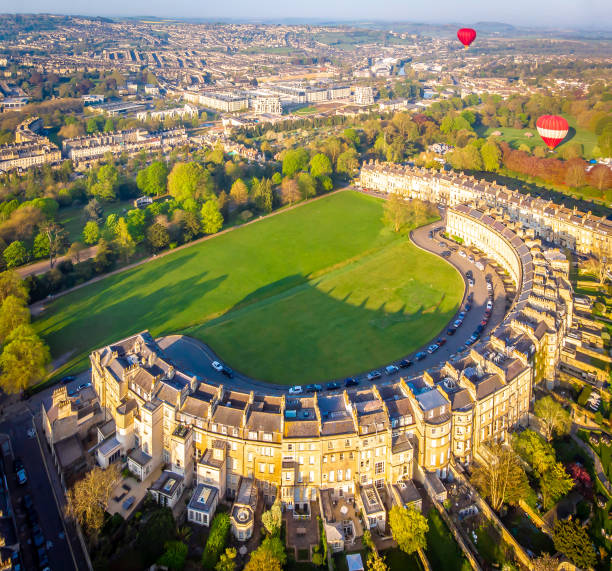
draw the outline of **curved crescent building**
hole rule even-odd
[[[464,188],[457,180],[411,170],[407,179],[399,179],[394,166],[365,165],[361,175],[364,188],[395,192],[447,204],[446,231],[480,250],[504,269],[515,283],[517,293],[503,321],[487,338],[469,349],[468,353],[413,377],[336,392],[303,397],[273,396],[257,391],[243,392],[191,376],[174,365],[147,331],[94,351],[91,355],[93,389],[107,421],[95,454],[102,467],[120,456],[127,456],[128,469],[143,480],[166,467],[149,489],[161,504],[173,505],[185,488],[193,488],[187,519],[207,526],[219,498],[233,501],[232,528],[238,539],[247,539],[252,530],[254,504],[261,498],[269,504],[277,497],[296,515],[307,517],[313,501],[321,508],[328,530],[331,548],[340,549],[347,532],[339,523],[348,519],[335,512],[340,504],[362,510],[368,527],[384,527],[389,503],[419,503],[413,480],[423,483],[431,494],[444,494],[439,478],[446,477],[450,461],[469,465],[486,440],[506,441],[509,430],[526,420],[536,382],[553,383],[559,366],[565,338],[573,323],[573,293],[569,279],[569,262],[558,249],[546,249],[541,238],[560,236],[582,250],[590,240],[607,241],[607,222],[600,220],[591,224],[602,232],[598,237],[570,233],[550,222],[552,230],[533,229],[534,214],[517,207],[521,222],[493,204],[483,211],[481,188],[472,178]],[[71,415],[65,388],[56,390],[52,405],[43,412],[48,436],[58,434],[61,419]],[[351,532],[359,535],[357,522]]]

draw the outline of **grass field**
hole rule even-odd
[[[425,344],[441,330],[454,313],[464,291],[461,277],[448,263],[415,248],[405,236],[396,235],[382,225],[382,202],[375,198],[348,191],[326,197],[174,253],[60,297],[34,323],[49,344],[54,358],[70,356],[65,370],[74,370],[84,365],[89,351],[147,328],[155,335],[183,332],[207,342],[233,368],[260,378],[285,384],[310,380],[320,380],[359,372],[387,362]]]
[[[524,143],[532,149],[537,146],[547,148],[535,128],[531,129],[529,128],[519,129],[507,127],[491,128],[481,126],[476,129],[479,135],[483,137],[487,137],[497,130],[503,134],[497,138],[507,142],[512,147],[518,149],[520,145]],[[565,139],[554,151],[561,150],[564,144],[571,142],[576,142],[583,145],[584,158],[588,159],[592,158],[592,152],[594,147],[597,143],[597,134],[577,127],[575,118],[566,115],[565,117],[570,125],[570,129]],[[524,135],[528,132],[534,135],[530,138]]]
[[[61,208],[58,212],[57,217],[57,221],[63,225],[67,233],[67,238],[69,242],[79,241],[83,240],[82,234],[86,221],[84,215],[84,205],[79,205]],[[105,218],[111,214],[116,214],[120,216],[133,207],[132,200],[127,200],[108,203],[103,204],[103,217]]]

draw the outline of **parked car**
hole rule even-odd
[[[223,366],[221,372],[229,378],[233,378],[233,370],[230,368],[226,366]]]
[[[436,340],[436,344],[440,346],[440,347],[444,345],[446,342],[447,341],[446,338],[442,337]]]
[[[38,524],[36,524],[32,526],[32,538],[34,543],[36,547],[40,547],[45,541],[44,536],[40,527]]]
[[[443,251],[440,255],[445,258],[447,258],[451,256],[451,251],[447,250],[445,251]]]
[[[475,258],[471,255],[469,257],[468,255],[468,260],[470,263],[474,263],[475,262]]]
[[[75,376],[70,375],[62,378],[60,382],[63,384],[67,384],[70,382],[74,381],[76,378]]]
[[[212,361],[211,365],[216,371],[221,372],[223,371],[223,366],[220,362],[216,361]]]
[[[385,368],[385,372],[387,375],[391,375],[397,372],[398,372],[399,368],[395,365],[390,365],[386,367]]]
[[[413,364],[411,360],[407,359],[404,359],[399,362],[399,367],[402,368],[406,368],[412,365]]]
[[[131,508],[135,501],[135,496],[130,496],[123,502],[122,506],[125,511],[127,511]]]
[[[328,390],[335,390],[340,388],[340,383],[336,382],[328,382],[327,384],[326,382],[325,389]]]
[[[371,381],[381,378],[382,375],[380,371],[376,370],[375,370],[368,373],[367,378],[370,382]]]
[[[417,354],[416,352],[415,359],[416,361],[420,361],[426,358],[427,357],[427,353],[423,352],[418,352]]]
[[[473,294],[474,296],[473,292],[470,292],[467,297],[467,301],[471,303],[473,302]]]
[[[481,271],[483,271],[484,270],[484,266],[481,261],[477,261],[475,264],[475,267]]]
[[[298,395],[303,393],[303,389],[302,386],[297,385],[295,386],[290,387],[288,393],[291,395]]]
[[[468,303],[467,303],[464,308],[465,313],[466,312],[469,312],[471,309],[471,305]]]
[[[439,349],[440,346],[439,345],[434,343],[427,348],[427,352],[430,354],[432,354]]]
[[[468,286],[470,287],[474,287],[474,283],[473,279],[468,279]]]
[[[352,377],[349,377],[345,379],[344,382],[345,387],[349,387],[356,386],[360,383],[359,382],[356,378]]]
[[[461,257],[466,258],[467,256],[468,255],[464,252],[466,251],[461,250],[460,249],[459,254]]]
[[[489,300],[486,305],[486,308],[489,310],[491,310],[493,306],[493,304],[491,300]]]
[[[453,326],[455,329],[459,328],[462,324],[462,320],[457,320],[453,322]]]
[[[449,327],[451,328],[447,329],[447,335],[452,336],[455,334],[456,330],[456,328],[454,327]]]
[[[466,314],[463,311],[458,314],[458,318],[459,320],[463,320],[464,319]]]
[[[20,458],[16,457],[13,462],[13,466],[17,479],[17,483],[21,486],[27,484],[27,474],[25,470],[24,466]]]
[[[487,282],[487,290],[491,291],[492,290],[492,286],[491,282]]]

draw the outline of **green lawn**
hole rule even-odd
[[[54,358],[70,354],[66,370],[83,366],[89,351],[147,328],[155,336],[183,331],[208,343],[231,367],[260,378],[286,384],[346,375],[378,366],[424,345],[440,331],[455,312],[464,290],[460,275],[445,261],[416,249],[405,236],[396,235],[382,225],[382,201],[351,191],[338,193],[155,260],[58,298],[34,324],[49,344]]]
[[[446,571],[465,571],[471,569],[471,566],[453,537],[445,522],[435,508],[432,508],[428,515],[429,530],[427,534],[427,545],[426,556],[432,568],[436,570],[443,569]]]
[[[85,205],[78,205],[74,206],[66,207],[60,209],[57,214],[57,221],[62,224],[66,231],[69,242],[82,241],[82,232],[86,222],[84,215],[84,209]],[[111,214],[123,215],[125,211],[130,210],[133,206],[131,200],[127,200],[103,204],[103,217],[105,218]]]
[[[518,129],[509,127],[487,128],[482,126],[476,130],[480,136],[486,137],[490,136],[493,132],[498,131],[502,133],[498,138],[509,143],[511,147],[518,149],[521,144],[526,144],[532,149],[537,146],[546,147],[540,136],[535,128],[530,128]],[[566,115],[565,117],[570,125],[570,129],[564,141],[555,149],[556,151],[562,149],[563,145],[569,142],[576,142],[583,145],[584,158],[588,159],[592,158],[592,152],[594,147],[597,143],[597,135],[590,131],[577,127],[575,118]],[[530,138],[524,135],[528,132],[534,135]]]

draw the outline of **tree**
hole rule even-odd
[[[96,177],[96,181],[92,186],[90,190],[93,196],[103,201],[110,201],[115,200],[117,187],[119,182],[119,174],[116,167],[111,164],[100,166]]]
[[[570,520],[566,521],[558,520],[555,524],[553,532],[553,541],[555,548],[569,558],[572,563],[577,566],[585,569],[594,567],[597,561],[596,554],[587,531],[574,520]]]
[[[98,224],[90,219],[85,225],[83,231],[83,239],[86,245],[94,245],[99,241],[100,237],[100,230]]]
[[[220,210],[216,199],[212,198],[204,203],[201,210],[202,230],[205,234],[213,234],[217,232],[222,228],[224,220]]]
[[[30,321],[30,312],[23,300],[17,297],[10,295],[5,299],[0,307],[0,344],[4,343],[8,336],[21,325],[29,325]]]
[[[338,173],[344,174],[348,177],[353,177],[357,173],[359,166],[358,156],[357,151],[353,148],[349,148],[349,149],[340,154],[337,161],[337,165],[336,169]]]
[[[287,559],[284,543],[278,535],[273,536],[268,536],[264,538],[258,549],[269,552],[272,556],[280,562],[281,566],[285,564]]]
[[[27,262],[29,256],[23,242],[17,240],[13,242],[4,250],[3,255],[6,264],[9,269],[22,265]]]
[[[305,149],[301,148],[296,149],[292,149],[285,152],[282,165],[282,172],[285,177],[292,177],[299,172],[306,169],[309,160],[308,153]]]
[[[569,187],[576,188],[586,185],[586,175],[584,162],[580,159],[573,159],[568,161],[565,182]]]
[[[281,528],[282,522],[282,513],[280,499],[277,497],[271,508],[263,513],[261,517],[261,521],[269,535],[273,536],[278,534]]]
[[[243,571],[282,571],[282,566],[280,561],[268,550],[263,550],[259,548],[253,552],[249,560],[245,566]]]
[[[281,197],[281,202],[284,204],[292,204],[300,200],[301,196],[298,184],[295,180],[291,178],[285,177],[282,182],[281,187],[280,193]]]
[[[546,396],[535,402],[534,411],[537,417],[540,419],[545,439],[550,442],[555,434],[559,436],[567,434],[571,426],[571,418],[569,413],[554,399],[550,396]]]
[[[485,497],[489,499],[491,507],[498,512],[504,503],[517,504],[519,499],[526,497],[529,491],[529,485],[524,471],[515,453],[512,449],[494,442],[484,447],[483,451],[486,461],[473,469],[472,481]]]
[[[209,172],[196,162],[184,163],[179,163],[175,164],[172,170],[168,176],[168,191],[178,202],[182,202],[189,198],[200,200],[204,200],[213,196],[214,192],[214,184]]]
[[[69,248],[67,254],[75,263],[80,263],[80,256],[84,249],[85,251],[85,247],[80,241],[74,241]]]
[[[394,232],[399,232],[407,222],[409,214],[407,204],[405,200],[397,194],[392,194],[384,203],[383,223],[392,227]]]
[[[12,331],[5,340],[2,353],[0,355],[0,385],[6,393],[16,393],[27,387],[32,383],[41,379],[46,374],[46,366],[50,360],[49,349],[36,334],[29,325],[21,325]]]
[[[28,293],[22,279],[17,272],[9,270],[0,273],[0,304],[4,302],[9,296],[13,296],[25,303],[28,298]]]
[[[393,537],[401,550],[408,554],[413,553],[419,549],[426,549],[426,535],[429,529],[427,519],[418,511],[412,507],[404,508],[395,504],[389,512],[389,523]]]
[[[272,212],[273,202],[272,183],[270,179],[265,178],[255,184],[253,190],[253,199],[256,207],[266,213]]]
[[[100,222],[102,219],[104,210],[102,204],[96,199],[94,198],[88,202],[84,209],[84,214],[86,219],[91,221]]]
[[[168,176],[168,171],[166,166],[163,162],[156,161],[138,173],[136,180],[138,188],[145,194],[159,196],[166,191]]]
[[[528,429],[522,432],[512,435],[512,446],[522,459],[528,463],[533,469],[536,476],[539,477],[554,466],[556,460],[554,448],[546,440],[533,430]]]
[[[483,144],[481,149],[481,153],[484,170],[494,172],[499,169],[501,162],[501,151],[498,145],[494,141],[490,140]]]
[[[574,487],[574,482],[572,478],[566,471],[561,463],[557,462],[550,468],[546,471],[540,480],[540,486],[542,494],[544,508],[549,509],[553,507],[558,500],[566,495]]]
[[[316,186],[315,182],[310,174],[305,172],[303,172],[298,174],[297,178],[297,182],[300,193],[302,199],[307,199],[312,197],[316,195]]]
[[[46,221],[41,224],[39,231],[47,237],[48,245],[48,252],[50,263],[50,267],[54,266],[56,257],[63,248],[66,232],[60,225],[52,221]]]
[[[213,569],[219,560],[226,544],[231,524],[229,515],[226,513],[217,513],[213,519],[202,557],[202,564],[205,569]]]
[[[169,541],[165,543],[165,553],[159,558],[158,563],[161,566],[167,567],[171,571],[182,571],[184,568],[188,551],[188,546],[181,541],[173,540],[175,541]]]
[[[372,550],[368,556],[366,566],[368,571],[387,571],[389,568],[386,563],[383,557],[376,550]]]
[[[235,571],[236,565],[236,560],[237,552],[235,548],[226,548],[225,553],[221,555],[219,560],[215,567],[215,571]]]
[[[36,236],[34,240],[32,252],[34,258],[38,259],[46,257],[49,255],[49,241],[47,236],[45,233],[39,232]]]
[[[148,229],[146,235],[147,235],[147,239],[153,251],[157,251],[161,250],[169,245],[170,239],[169,233],[166,227],[161,224],[156,222],[151,225]]]
[[[315,178],[320,178],[327,177],[331,175],[333,171],[331,162],[328,156],[322,153],[317,153],[319,154],[314,155],[310,162],[310,174]]]
[[[66,516],[77,521],[87,532],[90,536],[95,537],[101,529],[104,522],[104,513],[113,492],[118,482],[120,477],[118,464],[111,464],[106,470],[96,466],[86,474],[84,478],[79,480],[67,491]]]
[[[246,185],[241,178],[239,178],[234,181],[230,190],[230,199],[234,207],[237,208],[244,206],[248,203],[248,189]]]
[[[129,231],[128,225],[124,217],[120,217],[115,228],[116,242],[120,253],[126,262],[134,254],[135,248],[135,243]]]

